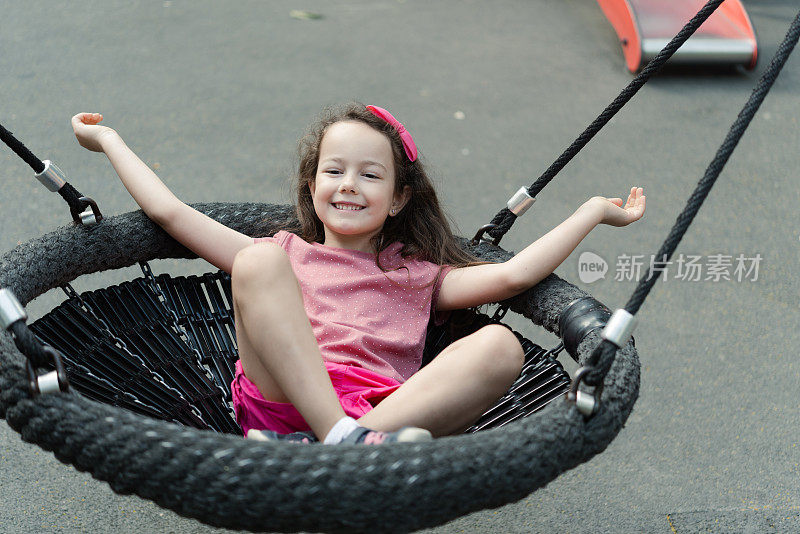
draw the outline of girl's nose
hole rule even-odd
[[[354,193],[356,192],[356,182],[352,174],[346,173],[343,177],[340,186],[339,191],[348,191]]]

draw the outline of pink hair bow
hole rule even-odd
[[[417,158],[417,148],[410,133],[405,128],[390,112],[383,108],[371,105],[367,105],[366,108],[368,110],[376,116],[384,120],[389,124],[394,127],[400,136],[406,153],[410,161],[414,162]]]

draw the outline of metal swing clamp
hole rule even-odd
[[[56,164],[49,160],[43,160],[44,167],[43,171],[35,175],[36,179],[40,181],[50,192],[59,192],[66,183],[66,175]],[[82,212],[76,220],[85,226],[90,226],[99,223],[103,217],[96,202],[89,197],[81,197],[77,200],[87,205],[87,208]]]
[[[40,181],[50,192],[58,192],[66,183],[66,175],[58,166],[49,160],[43,160],[42,162],[45,167],[43,171],[35,175],[36,179]]]
[[[507,207],[509,211],[518,217],[522,215],[534,204],[536,199],[530,196],[527,187],[523,186],[507,201]],[[470,243],[474,246],[479,244],[480,242],[485,241],[493,245],[498,246],[502,235],[492,240],[484,239],[484,234],[489,231],[497,227],[498,225],[490,223],[481,227],[472,239]]]
[[[51,358],[56,370],[40,376],[37,375],[30,359],[26,356],[26,371],[31,393],[35,396],[42,394],[58,392],[65,392],[69,390],[69,381],[60,352],[47,345],[43,345],[42,351]],[[0,291],[0,326],[4,330],[9,330],[11,326],[20,321],[25,322],[28,318],[25,310],[10,290],[3,287]]]
[[[69,391],[69,380],[59,351],[47,345],[43,345],[42,350],[53,360],[56,370],[52,371],[40,376],[36,374],[30,359],[26,359],[26,370],[28,377],[30,391],[35,396],[42,394],[65,392]]]
[[[490,240],[484,238],[484,234],[488,231],[494,229],[499,225],[488,223],[479,228],[475,235],[470,242],[471,245],[476,246],[482,242],[487,242],[492,244],[496,246],[499,242],[499,238],[490,241]]]
[[[25,310],[10,290],[5,288],[0,288],[0,326],[3,330],[7,330],[16,322],[21,320],[26,321],[28,317]]]
[[[102,221],[103,217],[96,202],[90,197],[83,196],[79,198],[79,201],[87,203],[88,207],[84,211],[80,213],[80,222],[85,226],[95,225]]]
[[[574,403],[579,412],[587,418],[598,412],[600,404],[599,400],[601,396],[603,388],[603,384],[597,385],[591,393],[581,390],[579,387],[585,376],[596,369],[590,366],[585,366],[578,369],[574,376],[569,390],[566,394],[566,398],[568,402]]]
[[[574,403],[579,412],[586,417],[594,415],[599,409],[599,401],[603,388],[602,382],[590,393],[584,391],[579,388],[580,384],[587,375],[596,369],[590,366],[584,366],[577,370],[571,384],[570,389],[566,395],[568,401]],[[610,342],[619,348],[624,347],[631,338],[636,325],[636,318],[625,309],[617,309],[611,316],[601,334],[601,338]]]
[[[534,204],[536,199],[529,194],[528,190],[524,185],[507,201],[507,208],[518,217],[522,215]]]
[[[619,348],[623,348],[629,341],[636,326],[637,322],[636,318],[625,309],[621,308],[616,310],[611,316],[606,326],[601,332],[601,338],[611,342]]]

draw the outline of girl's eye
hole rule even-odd
[[[381,178],[377,175],[370,173],[365,173],[364,176],[371,179],[378,179]]]
[[[326,173],[331,174],[341,174],[341,171],[340,171],[336,169],[330,169],[326,171]]]

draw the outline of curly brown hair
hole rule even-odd
[[[296,186],[297,198],[296,210],[300,226],[299,235],[308,242],[324,242],[324,225],[315,212],[310,187],[316,177],[321,143],[327,128],[335,123],[343,121],[355,121],[364,123],[388,137],[392,149],[395,168],[395,192],[400,193],[409,185],[411,193],[409,201],[396,217],[388,217],[382,229],[373,239],[372,243],[377,254],[376,261],[382,251],[394,242],[402,242],[401,257],[411,257],[441,265],[463,266],[481,263],[458,246],[446,216],[441,208],[433,186],[419,158],[412,162],[407,157],[399,134],[389,123],[372,114],[362,103],[352,103],[340,107],[326,108],[299,143],[298,149],[299,163]]]

